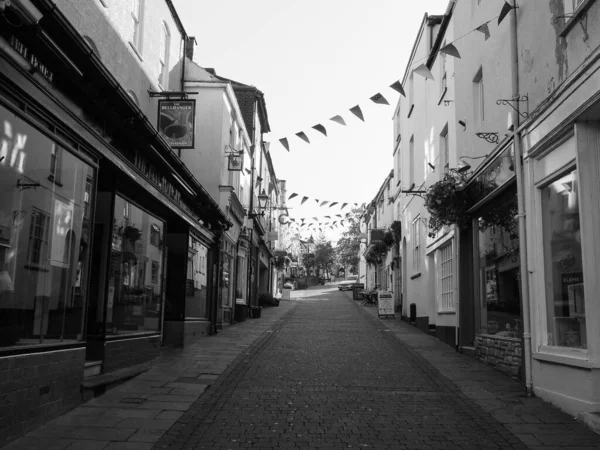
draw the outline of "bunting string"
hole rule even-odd
[[[484,22],[472,30],[456,38],[451,42],[446,44],[436,52],[428,55],[418,60],[414,61],[408,69],[424,78],[434,80],[434,76],[426,65],[426,61],[434,55],[441,53],[460,59],[460,54],[458,49],[455,44],[462,39],[474,32],[483,33],[485,42],[491,37],[489,23],[497,18],[499,26],[508,13],[516,7],[505,1],[502,7],[500,14]],[[369,98],[373,103],[381,105],[390,106],[389,102],[380,91]],[[400,95],[406,97],[404,88],[400,80],[396,80],[388,87],[395,91]],[[365,122],[365,116],[359,104],[349,108],[350,112],[360,120]],[[329,120],[343,126],[347,125],[345,119],[340,114],[332,116]],[[310,127],[327,137],[327,130],[323,124],[319,123]],[[309,137],[304,131],[299,131],[294,135],[308,144],[311,144]],[[290,140],[286,137],[278,139],[282,146],[289,152],[290,150]],[[271,142],[265,142],[266,149]]]

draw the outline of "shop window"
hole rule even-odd
[[[140,332],[159,332],[160,322],[162,307],[164,250],[162,246],[151,244],[153,233],[163,235],[164,223],[157,218],[119,196],[115,196],[115,203],[111,255],[109,264],[106,322],[106,334],[130,334]]]
[[[516,194],[512,190],[510,195],[503,198],[493,200],[487,209],[482,210],[477,224],[478,232],[479,262],[479,277],[481,305],[481,312],[480,333],[515,338],[520,338],[522,331],[521,303],[520,266]]]
[[[50,157],[50,161],[49,180],[55,183],[59,184],[61,183],[62,163],[62,153],[60,147],[54,144],[53,143]]]
[[[574,170],[541,189],[543,223],[544,258],[546,262],[545,273],[546,282],[547,338],[548,345],[564,347],[587,348],[583,270],[577,172]]]
[[[85,218],[86,202],[91,203],[94,170],[66,149],[60,148],[57,143],[7,110],[0,106],[0,158],[0,202],[0,347],[19,346],[66,342],[82,339],[83,320],[88,272],[88,258],[89,220]],[[60,167],[62,185],[52,181],[49,176],[57,174]]]
[[[247,265],[247,260],[245,256],[237,256],[237,276],[236,291],[235,295],[236,299],[236,303],[246,304],[246,291],[248,270]]]
[[[221,282],[221,305],[227,307],[231,307],[233,298],[235,284],[232,284],[232,278],[234,271],[234,267],[233,244],[226,240],[223,240],[222,251],[222,258],[221,273],[222,277]]]
[[[186,285],[186,295],[185,312],[186,318],[208,318],[207,287],[207,278],[206,274],[207,266],[207,257],[208,248],[195,238],[190,235],[188,245],[188,255]]]

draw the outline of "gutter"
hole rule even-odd
[[[83,52],[94,67],[107,82],[112,86],[119,96],[121,101],[134,111],[134,116],[141,121],[145,129],[157,142],[161,149],[156,152],[164,158],[168,158],[175,168],[191,180],[195,190],[199,191],[199,196],[208,201],[211,208],[220,216],[217,221],[222,226],[227,230],[233,226],[225,213],[179,158],[175,156],[171,148],[160,134],[158,130],[152,125],[147,117],[141,109],[136,105],[113,75],[108,71],[99,58],[91,49],[83,38],[63,14],[52,0],[38,0],[38,3],[42,4],[47,11],[57,22],[72,40],[75,45]]]

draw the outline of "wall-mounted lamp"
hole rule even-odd
[[[259,213],[249,213],[249,217],[253,218],[254,217],[260,216],[264,216],[267,202],[269,198],[269,196],[265,193],[264,188],[261,193],[257,196]]]
[[[458,167],[456,168],[456,172],[461,173],[463,173],[471,169],[471,165],[467,162],[463,161],[463,159],[480,159],[485,158],[488,156],[487,154],[482,156],[474,157],[463,156],[459,158]]]
[[[459,120],[458,123],[460,125],[463,127],[463,131],[466,131],[466,121],[462,120]]]

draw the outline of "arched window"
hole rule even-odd
[[[169,57],[170,37],[170,33],[167,24],[163,21],[161,29],[161,42],[159,60],[159,71],[158,82],[160,86],[164,89],[168,90],[169,76]]]

